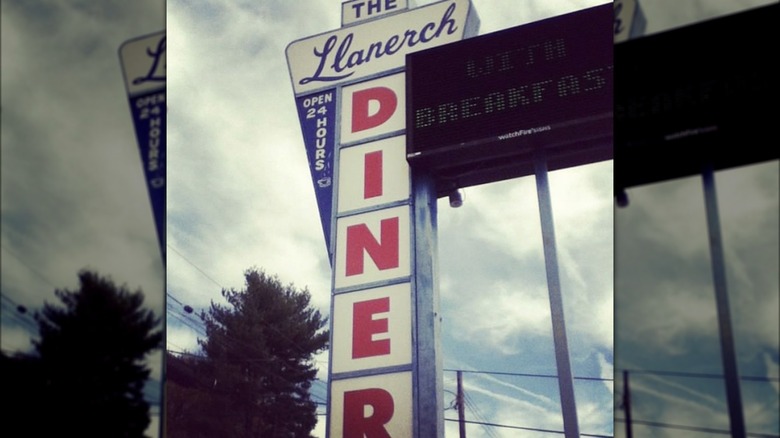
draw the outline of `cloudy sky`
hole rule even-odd
[[[131,38],[164,30],[165,3],[160,0],[127,2],[55,1],[34,2],[2,0],[2,136],[2,223],[0,267],[2,274],[2,348],[4,352],[29,351],[35,328],[30,313],[20,314],[15,309],[18,304],[35,311],[46,302],[59,303],[53,292],[57,288],[78,289],[78,270],[89,268],[132,290],[143,289],[147,305],[162,317],[164,313],[164,271],[148,198],[118,54],[120,45]],[[155,381],[160,382],[161,353],[149,358]],[[149,398],[159,399],[159,387],[149,386]],[[149,432],[155,431],[157,417]]]
[[[196,337],[204,335],[198,321],[182,311],[181,302],[200,309],[220,299],[220,288],[243,288],[243,271],[254,266],[311,291],[316,307],[329,312],[331,275],[284,54],[289,42],[340,27],[340,1],[156,1],[100,3],[72,1],[35,3],[2,0],[2,349],[7,352],[29,348],[29,322],[11,311],[12,302],[34,308],[54,299],[53,288],[77,288],[77,271],[87,266],[146,293],[149,304],[162,312],[165,280],[116,50],[126,40],[161,30],[166,10],[170,69],[168,80],[168,225],[167,272],[168,350],[197,351]],[[613,211],[611,161],[550,173],[560,272],[573,372],[576,377],[611,377],[614,369],[721,373],[700,180],[694,177],[630,190],[631,206]],[[439,204],[439,251],[444,369],[551,375],[556,373],[534,178],[528,177],[465,190],[465,205],[453,210],[444,199]],[[740,370],[744,376],[778,376],[778,181],[777,162],[717,174]],[[562,430],[556,380],[474,372],[464,374],[469,420],[524,427]],[[721,381],[638,374],[631,376],[635,419],[724,429],[728,426]],[[595,5],[604,1],[549,1],[473,0],[483,34]],[[694,1],[657,0],[643,3],[650,33],[766,3],[762,0]],[[623,436],[622,422],[613,427],[612,383],[577,379],[575,385],[581,433]],[[742,384],[748,431],[778,434],[777,383],[749,381]],[[514,429],[469,425],[469,437],[542,435]],[[455,372],[445,372],[445,405],[454,399]],[[679,436],[680,430],[642,427],[651,436]],[[328,376],[326,354],[318,358],[322,382]],[[325,401],[325,384],[314,385],[315,400]],[[457,436],[457,423],[446,422],[447,436]],[[618,400],[622,386],[618,378],[614,390]],[[323,420],[315,431],[324,438]],[[613,245],[618,271],[613,275]]]
[[[254,265],[311,291],[315,305],[329,313],[331,275],[285,57],[285,47],[292,41],[340,27],[340,1],[281,2],[220,2],[198,3],[168,1],[169,88],[168,293],[178,301],[203,309],[212,299],[220,303],[219,288],[243,288],[243,271]],[[450,369],[551,375],[556,373],[535,180],[530,177],[465,190],[465,205],[453,210],[444,199],[439,202],[439,245],[444,367]],[[550,174],[551,188],[573,372],[576,377],[612,376],[612,169],[610,161]],[[467,411],[468,420],[524,427],[563,430],[556,379],[469,373],[464,376],[466,390],[479,412]],[[519,9],[516,1],[474,1],[483,34],[592,6],[604,1],[528,1]],[[582,433],[612,435],[612,387],[610,382],[577,380],[575,386]],[[199,323],[169,301],[168,349],[196,351]],[[518,436],[518,430],[469,426],[469,436]],[[454,400],[455,372],[445,372],[445,405]],[[321,380],[327,379],[327,354],[319,358]],[[313,386],[318,400],[325,401],[325,384]],[[448,436],[457,436],[457,423],[446,422]],[[323,422],[319,423],[316,433],[324,437]],[[458,418],[451,409],[446,417]]]
[[[254,265],[313,291],[315,305],[327,312],[330,295],[330,273],[283,52],[289,42],[339,27],[339,1],[193,4],[172,0],[168,4],[168,29],[173,69],[169,81],[169,150],[170,162],[168,216],[168,292],[178,300],[200,309],[217,299],[220,287],[243,287],[243,270]],[[534,179],[525,178],[466,189],[464,206],[456,210],[440,201],[439,248],[445,368],[509,373],[554,374],[555,369]],[[673,197],[682,181],[631,190],[632,205],[616,214],[626,238],[615,246],[626,253],[617,310],[618,340],[624,347],[619,369],[719,372],[717,329],[704,240],[682,260],[669,261],[670,244],[691,241],[689,231],[705,229],[700,217],[686,211],[702,199],[693,187],[695,201]],[[613,216],[611,162],[605,162],[550,174],[564,300],[574,376],[585,377],[613,375]],[[733,305],[737,314],[740,351],[751,358],[740,370],[758,376],[777,375],[777,305],[777,284],[771,268],[777,250],[777,216],[767,215],[777,204],[777,192],[757,190],[754,215],[722,202],[725,217],[751,219],[751,224],[723,226],[744,230],[736,238],[763,236],[761,265],[754,280],[744,268],[740,273],[764,297]],[[505,425],[561,430],[561,419],[555,380],[467,372],[464,385],[478,411],[468,410],[467,419]],[[654,375],[635,379],[636,419],[686,425],[703,413],[712,414],[708,427],[727,428],[721,383],[681,381]],[[544,2],[474,1],[483,34],[602,3],[575,1]],[[648,34],[755,6],[766,2],[658,2],[646,5]],[[578,379],[575,384],[582,433],[612,435],[612,384]],[[778,431],[771,383],[756,390],[744,388],[750,431]],[[770,165],[745,171],[722,172],[722,195],[746,187],[776,187],[776,167]],[[169,349],[195,350],[198,322],[169,305]],[[659,294],[658,278],[674,280],[674,268],[686,283],[695,274],[698,289],[691,295],[680,295],[678,284]],[[651,204],[675,200],[688,228],[682,230]],[[469,436],[518,436],[526,431],[469,426]],[[445,402],[449,402],[455,389],[453,372],[445,372]],[[666,240],[632,230],[674,229]],[[327,378],[327,355],[319,358],[321,380]],[[314,385],[317,399],[325,400],[325,385]],[[735,248],[753,248],[754,240],[736,241]],[[456,436],[455,423],[447,422],[447,436]],[[670,430],[645,428],[662,437]],[[745,318],[758,306],[761,317]],[[680,267],[694,265],[699,271]]]

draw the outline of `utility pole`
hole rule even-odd
[[[466,438],[465,421],[464,396],[462,381],[462,371],[458,370],[457,373],[457,403],[459,423],[459,438]]]
[[[632,427],[630,395],[629,380],[629,375],[627,370],[624,370],[623,373],[624,386],[623,397],[623,407],[625,411],[626,431],[626,438],[632,438]]]

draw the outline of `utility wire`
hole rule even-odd
[[[208,359],[208,357],[200,355],[179,351],[177,351],[166,349],[166,352],[181,355],[198,358],[204,360]],[[292,385],[295,385],[295,383],[284,377],[274,372],[268,370],[264,370],[271,376],[286,382]],[[308,393],[313,397],[315,397],[324,403],[327,403],[327,398],[311,391]],[[312,388],[314,383],[320,380],[315,379],[312,383]],[[253,359],[248,359],[246,360],[250,361]]]
[[[563,431],[509,425],[494,423],[486,421],[485,417],[468,393],[464,393],[464,401],[471,411],[480,421],[471,421],[467,420],[466,423],[482,425],[487,435],[491,437],[497,437],[496,433],[491,427],[525,430],[542,432],[557,433],[563,434]],[[327,406],[327,398],[312,392],[310,394],[321,401],[314,400],[318,405]],[[205,359],[205,356],[180,351],[166,350],[171,353]],[[589,434],[581,433],[581,436],[600,438],[614,438],[610,435]],[[321,380],[317,379],[312,384],[319,383],[326,385],[327,383]],[[458,421],[458,419],[453,419],[445,418],[446,421]],[[318,413],[318,415],[327,415],[327,413]],[[770,435],[768,438],[772,438]]]
[[[616,369],[616,371],[627,371],[634,374],[648,374],[695,378],[724,379],[725,375],[702,373],[680,372],[670,371],[642,370]],[[780,381],[780,377],[747,376],[740,376],[740,380],[759,381],[767,382],[772,381]]]
[[[184,352],[184,348],[172,342],[167,342],[168,345],[172,345],[180,350],[173,350],[167,349],[167,345],[166,348],[165,352],[170,352],[176,354],[187,354],[195,356],[195,354]]]
[[[469,394],[464,391],[463,393],[464,397],[463,399],[467,407],[474,413],[478,420],[487,424],[487,420],[475,403],[474,403]],[[492,438],[498,438],[495,433],[493,429],[490,429],[487,425],[483,425],[483,428],[488,435]]]
[[[645,420],[637,420],[632,418],[631,424],[637,424],[655,427],[667,428],[700,432],[723,434],[727,435],[732,434],[730,430],[700,427],[696,426],[689,426],[665,423]],[[760,433],[748,432],[745,435],[763,438],[778,438],[780,435]],[[615,418],[614,422],[625,422],[626,420],[622,418]]]
[[[492,437],[496,437],[495,432],[486,426],[501,427],[528,430],[544,431],[556,433],[564,433],[561,431],[550,431],[539,429],[527,428],[516,426],[502,425],[485,421],[480,422],[466,421],[467,423],[480,424],[484,426],[487,434]],[[557,375],[551,375],[531,374],[500,372],[467,370],[459,370],[464,372],[527,377],[559,378]],[[167,246],[176,253],[186,262],[192,266],[222,290],[228,290],[191,261],[185,257],[177,250],[169,244]],[[478,418],[485,419],[475,404],[466,393],[465,401]],[[266,327],[273,330],[292,345],[297,346],[295,343],[277,329],[267,324],[263,324]],[[606,381],[611,381],[615,379],[590,377],[572,377],[575,379],[583,380]],[[580,434],[584,436],[611,438],[612,436]],[[168,293],[175,301],[184,307],[184,303]],[[177,352],[170,350],[165,350],[173,353],[197,356],[192,354],[181,352]],[[444,371],[460,371],[453,369],[444,369]],[[311,358],[314,363],[319,364],[318,360]],[[237,342],[244,343],[245,341],[234,339]],[[313,396],[321,397],[313,393],[309,393]],[[299,349],[300,352],[305,353],[303,349]]]
[[[51,282],[42,274],[36,269],[27,264],[21,257],[11,250],[5,246],[0,243],[0,247],[11,255],[18,261],[42,280],[56,290],[58,288]]]
[[[33,317],[27,313],[19,313],[18,309],[22,307],[14,300],[4,293],[0,292],[0,297],[12,305],[9,306],[2,306],[10,316],[15,320],[19,322],[21,326],[33,335],[37,335],[38,329],[37,323]]]
[[[183,323],[204,336],[206,336],[206,330],[205,326],[200,318],[194,317],[189,313],[183,313],[178,309],[176,309],[173,305],[169,303],[171,308],[166,308],[166,313],[171,314],[178,317]],[[180,303],[184,308],[184,305],[172,295],[168,294],[168,296],[172,298],[176,301]]]
[[[206,336],[205,329],[201,327],[192,325],[190,320],[186,316],[173,312],[169,312],[169,315],[174,317],[180,321],[185,325],[189,327],[199,334],[198,335]]]
[[[539,374],[525,373],[515,373],[505,372],[489,371],[469,370],[447,369],[446,368],[442,371],[451,372],[455,372],[460,371],[464,373],[484,374],[503,375],[523,377],[555,378],[557,379],[560,376],[556,375]],[[615,380],[611,378],[589,377],[576,377],[576,376],[572,379],[579,380],[604,381],[612,381]]]
[[[506,425],[495,423],[466,420],[465,419],[465,423],[482,425],[486,426],[503,428],[532,431],[539,432],[551,433],[564,434],[564,431],[547,429],[535,428],[518,426],[510,425]],[[614,438],[610,435],[592,434],[580,433],[580,436],[600,438]],[[459,419],[445,418],[445,421],[457,422]]]
[[[215,280],[204,271],[188,259],[180,252],[170,244],[165,245],[172,250],[178,255],[186,262],[196,269],[202,274],[216,285],[222,289],[224,289],[220,283]]]
[[[169,244],[166,246],[170,248],[175,252],[183,259],[189,264],[199,271],[216,285],[222,290],[228,290],[210,276],[204,271],[192,262],[185,257],[177,250]],[[294,342],[277,328],[271,325],[266,323],[262,323],[264,327],[265,327],[276,332],[279,336],[297,349],[299,353],[306,355],[306,351],[299,347],[297,343]],[[316,365],[322,365],[313,357],[311,359]],[[233,339],[237,342],[245,343],[246,342],[235,339]],[[183,304],[181,301],[177,300],[179,303]]]

